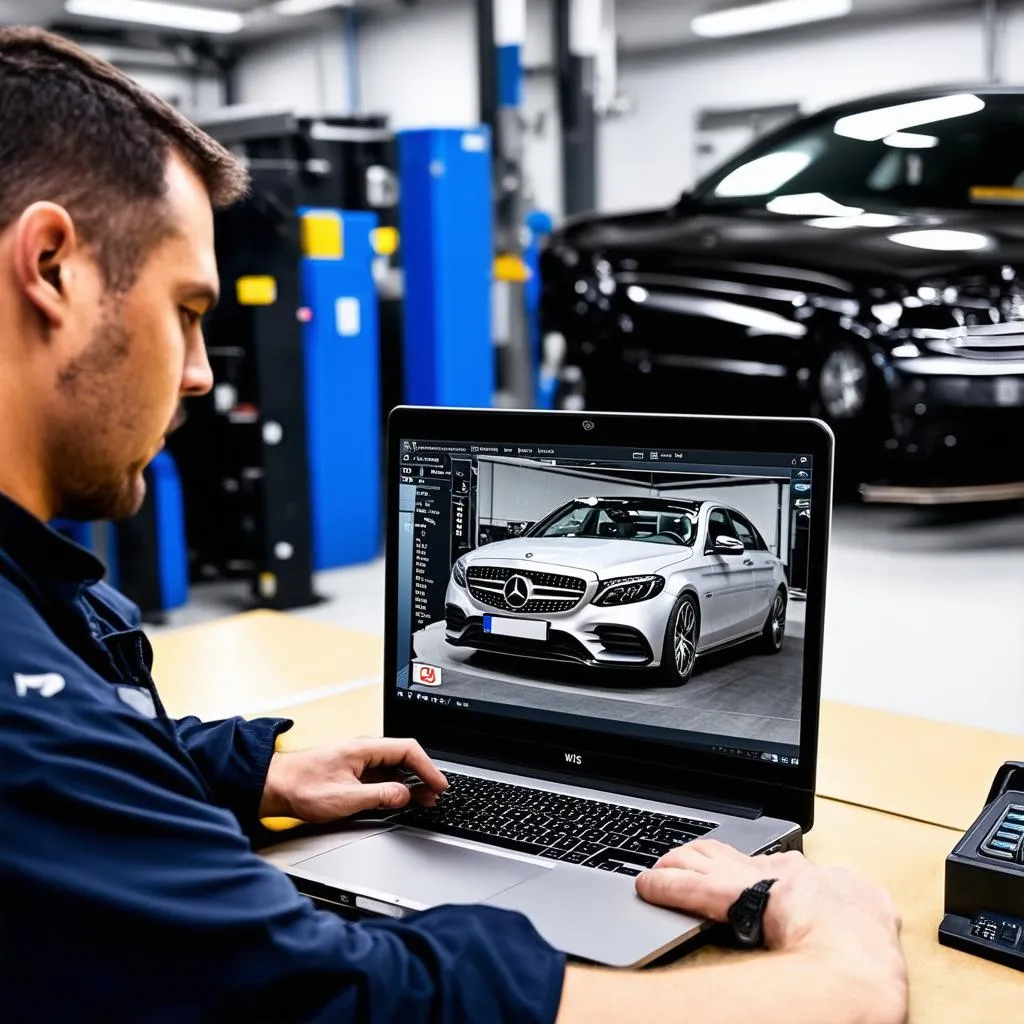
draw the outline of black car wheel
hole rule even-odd
[[[684,593],[677,599],[667,622],[660,669],[663,684],[667,686],[682,686],[690,681],[696,661],[700,626],[699,608],[696,599],[692,594]]]
[[[819,372],[818,393],[825,415],[833,422],[848,422],[861,416],[867,408],[870,395],[870,368],[864,355],[849,345],[841,345],[834,348],[826,355]]]
[[[785,632],[787,604],[786,595],[784,589],[780,587],[777,591],[770,607],[762,633],[761,644],[765,653],[778,654],[782,648]]]

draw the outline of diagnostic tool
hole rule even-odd
[[[945,878],[945,915],[939,927],[939,943],[1024,971],[1024,762],[1008,762],[1001,767],[994,780],[984,809],[947,858]]]

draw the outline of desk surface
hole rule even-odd
[[[958,838],[957,831],[852,804],[876,800],[919,818],[915,782],[926,796],[929,791],[918,775],[910,772],[915,755],[889,761],[900,769],[887,777],[874,760],[872,770],[859,771],[866,736],[873,756],[879,754],[879,735],[905,748],[935,742],[944,744],[924,751],[937,771],[951,749],[961,749],[976,779],[953,794],[964,806],[951,810],[940,800],[926,806],[924,812],[948,819],[966,811],[971,821],[982,797],[970,792],[971,784],[984,791],[998,759],[987,735],[876,712],[833,706],[823,716],[823,748],[839,748],[839,766],[822,763],[822,781],[829,790],[843,789],[847,803],[818,799],[815,827],[805,839],[806,853],[817,862],[848,866],[881,883],[892,893],[904,918],[903,941],[912,974],[912,1023],[917,1024],[962,1024],[963,1020],[996,1019],[1011,1021],[1020,1017],[1021,974],[940,946],[935,936],[942,909],[944,860]],[[287,745],[299,748],[349,736],[380,734],[380,686],[358,684],[379,670],[380,640],[272,613],[258,613],[155,637],[158,675],[165,701],[173,713],[218,711],[235,698],[242,713],[250,713],[255,703],[281,699],[274,712],[297,720]],[[693,963],[742,954],[707,948],[687,959],[681,969]]]
[[[301,719],[289,741],[302,746],[331,738],[330,727],[315,713],[331,696],[379,682],[383,656],[381,638],[283,614],[261,610],[154,636],[155,672],[165,704],[174,715],[195,714],[208,719],[232,715],[284,714]],[[997,767],[1005,760],[1024,759],[1024,738],[826,701],[822,707],[817,791],[819,795],[963,830],[975,819]],[[380,710],[371,707],[375,699],[365,695],[350,707],[360,707],[359,732],[380,733]]]

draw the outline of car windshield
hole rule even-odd
[[[560,510],[550,518],[538,524],[530,535],[539,537],[594,538],[629,540],[680,546],[692,546],[696,533],[696,514],[687,510],[646,507],[632,503],[627,506],[596,506],[581,502],[566,510]]]
[[[879,209],[913,207],[964,208],[985,204],[1024,205],[1024,96],[960,93],[851,111],[840,116],[819,115],[753,147],[702,182],[693,194],[698,202],[715,206],[766,207],[772,212],[800,216],[862,218],[867,227]]]

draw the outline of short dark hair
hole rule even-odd
[[[107,63],[60,36],[33,27],[0,28],[0,231],[4,230],[34,201],[51,201],[63,205],[73,218],[84,242],[94,248],[108,287],[116,291],[128,291],[143,260],[154,244],[174,230],[161,207],[166,191],[166,161],[171,150],[178,152],[204,181],[214,207],[228,206],[247,193],[249,178],[239,159],[168,104]]]

